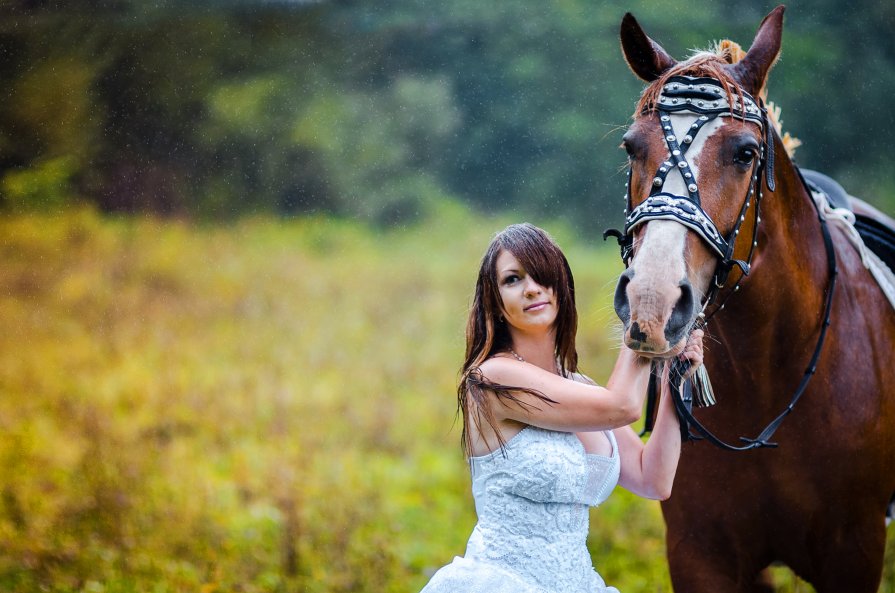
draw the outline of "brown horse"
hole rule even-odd
[[[696,324],[702,308],[708,316],[706,367],[714,382],[718,405],[693,411],[696,418],[725,441],[745,445],[737,436],[754,436],[787,408],[801,382],[808,382],[803,395],[772,437],[777,446],[730,452],[703,441],[685,445],[671,498],[663,504],[671,576],[676,592],[771,591],[765,570],[773,562],[783,562],[820,592],[876,592],[880,584],[886,537],[884,515],[895,488],[895,313],[839,224],[823,224],[818,210],[765,113],[759,94],[781,47],[783,6],[765,17],[748,52],[740,62],[724,52],[701,53],[679,64],[648,36],[629,13],[621,24],[621,43],[631,70],[648,83],[623,143],[630,156],[627,221],[623,240],[629,266],[619,282],[615,308],[624,324],[627,345],[659,359]],[[854,209],[894,227],[895,222],[856,199]]]

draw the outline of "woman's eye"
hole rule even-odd
[[[511,275],[506,277],[505,276],[504,283],[506,285],[512,284],[516,282],[521,278],[517,275]]]

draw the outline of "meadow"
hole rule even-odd
[[[434,570],[462,552],[475,519],[455,416],[455,382],[463,348],[464,323],[480,256],[492,234],[514,219],[478,217],[444,204],[432,222],[386,231],[332,218],[250,218],[214,225],[138,217],[105,217],[86,207],[55,214],[23,214],[0,219],[0,588],[10,592],[305,592],[418,592]],[[592,515],[589,545],[600,574],[625,593],[669,591],[660,507],[619,490]],[[610,304],[615,279],[621,268],[615,248],[584,240],[563,225],[534,220],[552,232],[569,255],[579,293],[581,368],[600,382],[606,378],[617,349],[618,333]],[[895,528],[890,529],[883,593],[895,593]],[[781,592],[812,590],[784,569],[774,569]]]

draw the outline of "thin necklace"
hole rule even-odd
[[[524,358],[517,353],[511,348],[509,348],[509,351],[514,358],[519,361],[524,363],[525,362]],[[555,369],[554,373],[558,375],[563,376],[559,369],[558,363],[555,363]]]

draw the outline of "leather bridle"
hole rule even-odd
[[[632,259],[633,232],[636,227],[652,220],[669,220],[680,223],[694,232],[707,244],[718,260],[709,289],[694,327],[704,327],[710,317],[724,308],[727,299],[739,289],[740,283],[750,272],[757,241],[762,194],[761,173],[765,174],[765,184],[770,192],[775,191],[774,168],[774,133],[764,105],[739,88],[730,89],[715,78],[674,76],[665,83],[657,101],[643,113],[654,112],[658,115],[669,154],[654,175],[649,197],[632,209],[631,184],[632,167],[628,168],[625,197],[625,230],[609,229],[602,236],[616,236],[626,268]],[[698,183],[685,156],[700,130],[710,121],[718,117],[732,117],[758,125],[763,137],[759,158],[753,161],[749,188],[733,228],[725,237],[701,206]],[[680,422],[682,440],[707,440],[724,449],[736,451],[777,446],[770,438],[801,397],[815,371],[829,325],[837,268],[832,241],[824,218],[815,201],[811,200],[818,214],[826,249],[830,278],[824,310],[824,320],[812,358],[799,385],[788,406],[754,438],[739,437],[746,445],[737,446],[724,442],[709,431],[692,415],[693,387],[691,380],[682,381],[689,368],[689,362],[675,359],[671,362],[671,393]],[[746,260],[734,259],[735,244],[754,197],[755,201],[753,232]],[[696,118],[683,138],[678,140],[671,124],[671,114],[680,112],[694,114]],[[658,391],[655,364],[647,404],[644,433],[651,430]],[[677,169],[684,179],[687,196],[663,191],[668,174]],[[728,280],[730,271],[736,265],[742,272],[734,285],[719,303],[718,297]],[[711,406],[715,399],[696,397],[698,403]]]
[[[760,221],[760,203],[763,196],[759,179],[761,171],[765,170],[768,189],[774,192],[774,165],[772,133],[763,105],[744,92],[730,93],[720,81],[702,77],[674,76],[666,82],[658,99],[651,109],[658,115],[669,154],[654,174],[650,194],[637,208],[632,207],[631,184],[632,167],[628,168],[625,197],[625,224],[623,233],[615,229],[606,230],[604,237],[615,236],[620,246],[622,258],[627,266],[632,256],[633,230],[638,226],[651,220],[673,220],[691,229],[707,244],[718,260],[709,291],[703,302],[703,313],[715,300],[727,281],[731,269],[736,265],[742,272],[740,279],[749,273],[756,244],[758,225]],[[686,158],[686,153],[704,126],[717,117],[731,117],[757,124],[765,139],[760,149],[760,157],[753,161],[750,184],[733,229],[725,236],[721,234],[713,220],[702,208],[698,183]],[[756,202],[752,241],[747,260],[734,259],[733,254],[737,237],[754,197]],[[672,113],[691,113],[697,117],[683,138],[677,139],[671,124]],[[663,191],[668,175],[678,169],[687,190],[687,196]],[[715,312],[709,311],[707,318]]]

